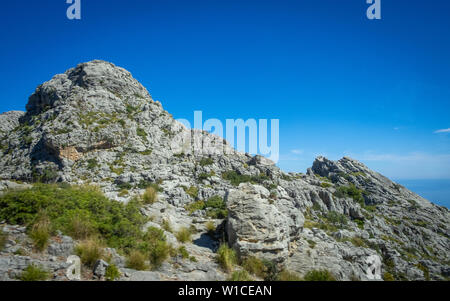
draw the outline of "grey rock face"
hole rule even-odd
[[[286,215],[273,204],[273,200],[269,199],[270,193],[267,189],[261,186],[247,183],[242,183],[238,189],[231,190],[228,194],[226,202],[228,210],[227,231],[229,241],[232,247],[236,249],[241,256],[247,256],[251,255],[280,263],[285,261],[288,257],[291,238],[290,232],[296,233],[300,231],[301,223],[301,218],[295,221],[290,221],[292,216]],[[291,225],[294,229],[290,229]]]
[[[128,71],[104,61],[92,61],[77,66],[39,86],[29,99],[26,112],[8,112],[0,115],[0,194],[9,189],[23,189],[35,181],[54,182],[59,181],[74,184],[97,184],[109,198],[125,203],[144,192],[141,183],[158,183],[161,189],[156,203],[144,206],[141,211],[153,221],[146,226],[156,226],[169,223],[175,232],[182,228],[196,228],[195,240],[185,247],[198,258],[198,263],[180,262],[164,265],[160,271],[144,273],[130,271],[128,279],[207,280],[222,280],[228,278],[215,263],[214,253],[220,241],[205,240],[206,222],[210,221],[208,209],[190,210],[192,204],[215,197],[224,198],[229,212],[225,227],[230,244],[243,256],[252,255],[281,263],[288,269],[302,275],[313,269],[327,269],[340,280],[369,280],[367,258],[378,258],[382,261],[381,275],[401,280],[444,280],[449,278],[450,216],[448,209],[437,206],[350,158],[334,161],[318,157],[306,174],[283,172],[267,158],[236,152],[222,138],[197,130],[188,130],[169,114]],[[27,237],[20,227],[5,226],[6,231],[25,243],[8,240],[6,248],[0,255],[5,271],[21,265],[11,256],[26,245]],[[49,256],[61,258],[69,254],[74,243],[65,237],[50,244],[44,262],[51,262]],[[237,187],[223,176],[230,172],[259,185],[244,183]],[[124,258],[110,249],[111,260],[121,269],[126,265]],[[167,241],[178,248],[174,234],[166,231]],[[210,145],[202,152],[193,151],[196,145]],[[222,225],[224,220],[213,220],[215,225]]]
[[[106,274],[107,269],[109,266],[109,265],[106,261],[102,260],[97,260],[97,261],[94,266],[93,270],[93,274],[98,277],[101,278],[103,278]]]

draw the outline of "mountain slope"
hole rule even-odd
[[[380,277],[411,280],[446,279],[449,275],[449,210],[435,205],[350,158],[344,158],[336,162],[318,157],[306,174],[285,173],[265,158],[240,153],[234,150],[221,138],[200,131],[187,129],[162,108],[161,104],[153,100],[147,90],[125,70],[105,61],[93,61],[78,65],[38,87],[26,106],[28,112],[10,112],[0,115],[1,150],[0,155],[0,188],[14,187],[14,181],[33,182],[65,182],[73,184],[97,184],[108,197],[125,203],[137,195],[142,195],[148,183],[158,183],[160,201],[142,208],[143,213],[152,218],[154,224],[170,222],[175,231],[184,227],[196,227],[198,240],[189,246],[195,248],[200,245],[206,231],[206,223],[213,218],[218,226],[224,218],[213,204],[224,201],[228,214],[223,235],[242,258],[252,256],[271,261],[302,276],[311,270],[327,269],[339,280],[366,280]],[[371,260],[380,260],[383,269],[375,271],[375,276],[367,272],[372,264]],[[204,262],[214,262],[214,255],[205,251]],[[216,250],[219,241],[208,241],[207,249]]]

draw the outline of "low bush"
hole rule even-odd
[[[18,279],[22,281],[44,281],[49,279],[50,275],[51,274],[42,267],[33,264],[28,266],[25,270],[24,269]]]
[[[283,270],[278,274],[277,281],[302,281],[302,278],[295,273],[287,270]]]
[[[225,202],[222,197],[218,196],[214,196],[210,198],[205,202],[205,208],[207,211],[207,216],[214,219],[223,219],[227,217],[228,213]]]
[[[264,263],[264,262],[256,257],[252,256],[251,256],[244,259],[241,264],[244,269],[250,273],[262,279],[265,279],[267,275],[268,268]]]
[[[363,198],[364,191],[357,188],[354,184],[350,184],[349,186],[339,186],[335,193],[335,196],[339,198],[349,197],[360,204],[360,205],[364,205],[364,196]]]
[[[207,231],[209,235],[213,235],[216,231],[216,227],[214,222],[210,221],[208,221],[205,225]]]
[[[181,246],[180,248],[179,246],[177,253],[184,259],[188,259],[190,257],[188,252],[185,247],[186,246]]]
[[[41,215],[34,223],[28,236],[32,239],[34,247],[39,251],[41,252],[45,250],[47,248],[48,244],[51,234],[50,223],[49,218],[45,215]]]
[[[163,230],[153,227],[149,227],[144,237],[144,242],[140,248],[148,255],[152,269],[156,269],[160,267],[163,262],[168,258],[171,252],[171,246],[166,242],[166,238]]]
[[[309,271],[304,277],[304,280],[307,281],[336,281],[335,277],[327,270],[311,270],[313,271]]]
[[[148,187],[145,191],[142,197],[144,203],[147,204],[154,204],[156,201],[157,203],[158,196],[158,192],[152,187]]]
[[[201,158],[200,165],[203,166],[211,165],[215,162],[210,158],[203,158],[202,160]]]
[[[190,230],[184,227],[177,232],[175,236],[176,236],[177,240],[182,243],[190,242],[192,239],[191,237],[192,235]]]
[[[92,268],[99,259],[103,258],[104,255],[103,250],[103,246],[101,242],[97,239],[92,238],[81,242],[75,248],[75,252],[80,258],[82,263]]]
[[[253,281],[253,280],[249,274],[246,270],[239,270],[241,271],[237,271],[233,272],[229,279],[226,280],[230,281]]]
[[[126,265],[129,268],[136,270],[145,270],[148,268],[146,264],[146,256],[141,252],[137,250],[135,250],[131,252],[127,258]]]
[[[229,272],[232,270],[233,266],[237,262],[237,258],[236,254],[234,250],[228,247],[228,245],[224,243],[224,244],[220,245],[216,255],[216,260],[221,267],[224,271]]]
[[[231,182],[231,184],[235,186],[239,186],[242,183],[249,182],[255,184],[262,184],[264,181],[269,179],[268,175],[262,174],[255,176],[243,175],[233,170],[234,171],[229,171],[225,172],[222,174],[222,178]]]
[[[79,233],[80,237],[91,231],[97,234],[111,247],[127,250],[138,247],[143,235],[141,229],[147,220],[140,212],[140,202],[132,199],[127,205],[106,198],[97,187],[89,186],[76,186],[49,184],[35,184],[32,188],[21,190],[10,191],[0,196],[0,220],[4,220],[10,224],[26,225],[30,227],[38,220],[39,213],[44,211],[54,230],[60,230],[67,235],[71,235]]]
[[[156,269],[160,267],[165,260],[169,257],[170,251],[170,246],[164,241],[158,241],[151,246],[149,253],[149,259],[152,266],[152,269]]]
[[[188,188],[187,187],[183,187],[184,190],[189,196],[195,200],[198,198],[198,193],[199,191],[198,187],[192,186]]]
[[[5,247],[8,236],[7,235],[3,230],[4,229],[0,229],[0,251],[2,251]]]
[[[105,279],[108,281],[114,281],[120,278],[121,276],[121,274],[119,270],[116,265],[112,264],[111,264],[106,268],[105,275]]]

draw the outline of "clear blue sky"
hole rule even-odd
[[[450,133],[433,133],[450,127],[450,2],[442,0],[382,0],[382,21],[369,21],[365,16],[366,0],[299,0],[285,1],[214,0],[202,1],[82,0],[82,21],[71,21],[66,18],[66,0],[40,0],[36,1],[3,1],[0,7],[0,64],[0,111],[23,110],[29,96],[39,84],[81,62],[96,59],[107,60],[127,69],[177,118],[193,119],[193,110],[202,110],[205,118],[269,118],[280,118],[280,168],[291,171],[305,171],[317,155],[326,155],[333,160],[348,155],[360,160],[372,168],[394,179],[450,179]]]

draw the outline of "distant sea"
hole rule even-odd
[[[450,208],[450,179],[430,180],[431,179],[417,180],[397,180],[393,180],[402,185],[408,189],[416,193],[426,199],[436,204]]]

